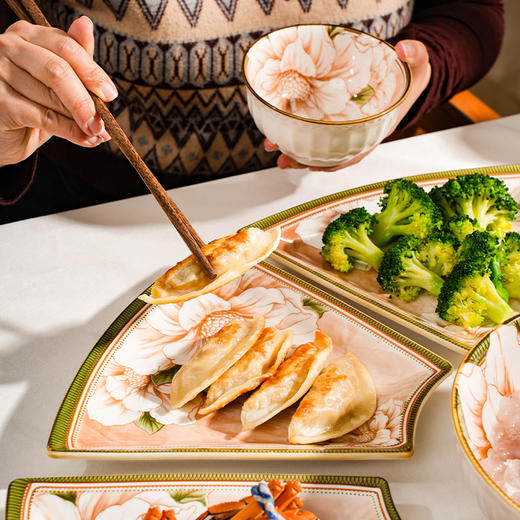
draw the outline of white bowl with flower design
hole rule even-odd
[[[303,164],[319,167],[336,166],[354,158],[380,143],[390,132],[396,123],[399,113],[399,107],[409,92],[411,77],[410,67],[399,60],[393,46],[371,35],[343,27],[315,24],[287,27],[275,30],[255,41],[244,56],[242,71],[247,91],[248,107],[257,126],[268,139],[279,147],[282,152]]]
[[[452,416],[456,432],[461,448],[465,472],[480,506],[488,520],[505,520],[520,519],[520,332],[516,322],[499,328],[471,351],[460,366],[455,377],[452,394]]]

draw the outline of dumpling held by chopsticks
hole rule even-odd
[[[266,231],[256,228],[249,228],[232,235],[218,239],[202,247],[203,252],[210,262],[218,275],[213,281],[208,278],[193,255],[183,260],[170,269],[153,284],[150,296],[144,294],[139,297],[144,301],[153,304],[163,304],[179,302],[191,299],[215,290],[243,274],[271,254],[278,244],[280,239],[280,230],[279,227]]]

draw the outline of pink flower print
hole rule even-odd
[[[93,394],[88,401],[87,410],[89,417],[107,426],[128,424],[139,419],[144,412],[149,412],[152,417],[162,424],[189,424],[195,421],[195,415],[202,402],[201,399],[194,400],[177,410],[172,410],[169,403],[169,384],[156,386],[149,375],[141,375],[129,368],[110,361],[96,386]]]
[[[248,62],[247,75],[256,91],[272,105],[300,116],[321,121],[327,113],[333,114],[341,112],[347,100],[345,82],[331,74],[336,52],[325,27],[299,26],[301,27],[277,31],[264,38],[251,49]]]
[[[116,491],[102,492],[87,492],[78,492],[75,503],[52,494],[39,495],[34,498],[31,504],[30,520],[141,520],[152,509],[160,512],[167,511],[172,511],[179,520],[194,520],[207,509],[196,500],[185,503],[177,503],[167,491],[121,492]]]

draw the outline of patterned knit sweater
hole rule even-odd
[[[418,38],[428,46],[433,71],[431,84],[407,120],[412,119],[478,79],[491,65],[499,50],[503,27],[501,0],[415,0],[403,0],[39,0],[40,5],[53,25],[66,29],[75,18],[85,13],[95,24],[96,60],[113,78],[119,88],[119,96],[111,105],[111,109],[141,155],[167,188],[274,165],[275,154],[264,152],[263,137],[256,128],[248,112],[240,74],[241,59],[249,44],[262,34],[274,28],[299,23],[322,23],[339,24],[370,32],[385,39]],[[85,179],[95,188],[113,198],[145,192],[137,175],[129,175],[129,167],[110,143],[93,150],[84,150],[54,138],[44,147],[44,151],[55,163]],[[2,22],[2,8],[0,0],[0,30]]]
[[[172,177],[206,176],[210,177],[259,169],[273,164],[275,156],[264,151],[262,136],[256,128],[248,112],[240,74],[241,59],[249,44],[269,29],[286,25],[324,21],[351,26],[372,32],[384,38],[393,36],[410,21],[412,9],[412,0],[39,0],[52,24],[64,29],[79,15],[86,14],[94,21],[96,36],[96,61],[114,78],[120,94],[111,109],[139,152],[150,167],[161,174],[161,181],[170,186]]]

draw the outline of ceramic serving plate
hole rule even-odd
[[[507,520],[520,519],[520,449],[518,423],[520,415],[519,397],[520,393],[520,322],[500,327],[468,354],[457,370],[453,385],[451,405],[453,422],[459,443],[461,457],[466,476],[487,519],[492,520]]]
[[[137,520],[142,518],[150,508],[155,506],[160,510],[173,510],[177,520],[194,520],[210,506],[223,502],[238,500],[251,494],[251,486],[262,480],[300,480],[303,489],[299,495],[305,508],[321,518],[331,520],[399,520],[386,480],[376,477],[361,477],[306,475],[219,474],[163,475],[124,475],[95,477],[19,479],[12,482],[8,490],[6,520],[77,520],[84,517],[93,520]]]
[[[489,327],[480,327],[469,330],[442,320],[435,312],[437,299],[428,293],[421,295],[416,301],[407,303],[395,298],[390,299],[388,294],[383,292],[376,280],[376,274],[374,270],[364,271],[356,269],[346,274],[337,272],[321,258],[322,234],[329,222],[351,209],[362,206],[373,214],[379,211],[378,203],[386,183],[382,182],[353,189],[317,199],[273,215],[255,223],[250,226],[265,229],[280,225],[282,232],[282,238],[273,258],[327,288],[351,298],[374,310],[419,332],[454,350],[465,352],[475,346],[494,329]],[[431,187],[444,183],[447,179],[462,174],[477,172],[495,176],[504,180],[516,200],[520,202],[520,165],[505,166],[449,171],[411,177],[407,177],[422,186],[428,191]],[[512,300],[511,304],[514,309],[520,311],[520,301]],[[514,230],[520,231],[520,222],[514,222]]]
[[[153,306],[135,299],[113,323],[92,350],[74,380],[60,408],[49,439],[48,448],[50,456],[112,459],[145,458],[169,459],[178,458],[327,458],[332,459],[406,457],[413,453],[414,433],[418,414],[426,397],[451,369],[448,362],[302,281],[265,264],[261,264],[236,280],[211,293],[183,303]],[[249,433],[241,432],[240,411],[244,397],[208,416],[196,418],[202,399],[198,398],[178,410],[171,410],[169,403],[169,385],[178,365],[185,363],[203,339],[214,334],[227,323],[240,316],[265,315],[267,326],[292,329],[294,346],[312,340],[319,329],[333,338],[334,348],[329,361],[351,351],[366,365],[375,383],[377,394],[377,410],[373,418],[356,430],[338,439],[318,445],[290,445],[287,440],[287,430],[295,405]]]

